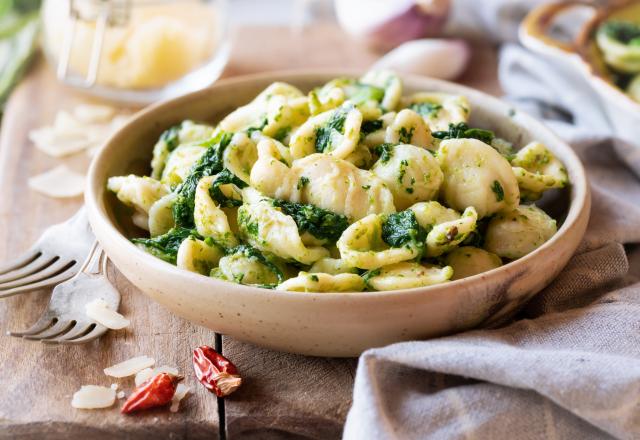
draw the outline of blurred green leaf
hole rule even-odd
[[[0,0],[0,110],[2,109],[13,87],[22,76],[35,49],[39,30],[39,14],[40,0]]]

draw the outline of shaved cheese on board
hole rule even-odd
[[[164,365],[151,369],[152,368],[147,368],[138,372],[135,378],[135,385],[138,386],[143,383],[155,376],[161,373],[167,373],[175,375],[179,375],[179,371],[177,368]]]
[[[78,133],[61,135],[52,127],[47,126],[29,131],[29,138],[39,150],[50,156],[58,158],[77,153],[93,145],[93,141],[89,139],[85,133]]]
[[[80,196],[84,193],[85,180],[84,176],[71,170],[63,164],[57,167],[41,174],[30,178],[28,182],[30,188],[47,196],[58,198],[64,198]]]
[[[179,409],[180,403],[183,398],[190,392],[190,388],[182,383],[179,383],[176,388],[176,390],[172,399],[172,402],[170,407],[170,411],[176,413]]]
[[[151,378],[153,377],[153,369],[151,368],[145,368],[137,373],[134,379],[135,385],[138,386],[145,382]]]
[[[80,104],[74,108],[73,115],[77,120],[86,124],[101,123],[110,121],[115,115],[116,109],[112,107],[104,105],[86,104]]]
[[[151,367],[155,364],[155,360],[147,356],[138,356],[104,369],[104,373],[109,376],[119,378],[131,376],[147,368]]]
[[[62,110],[57,113],[53,124],[29,131],[29,138],[39,150],[53,157],[59,158],[80,152],[84,150],[94,149],[98,147],[114,132],[128,121],[130,115],[126,113],[116,114],[116,109],[106,106],[99,105],[81,104],[74,109],[72,113]]]
[[[83,409],[95,409],[111,407],[115,402],[116,392],[114,389],[106,387],[93,385],[84,385],[78,391],[74,393],[71,404],[74,408]]]

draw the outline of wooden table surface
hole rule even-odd
[[[243,386],[222,404],[194,380],[190,363],[191,350],[200,344],[216,344],[216,334],[172,315],[143,295],[111,266],[109,273],[110,279],[122,294],[121,312],[131,319],[131,326],[124,331],[110,332],[99,340],[80,346],[51,346],[5,336],[7,331],[24,329],[34,322],[47,305],[50,291],[44,290],[0,300],[0,388],[4,392],[0,404],[0,439],[83,438],[101,439],[190,438],[339,438],[350,403],[356,360],[314,358],[270,351],[223,336],[217,338],[225,354],[236,363],[243,377]],[[50,123],[59,109],[69,109],[84,98],[57,83],[50,68],[40,59],[14,93],[6,109],[0,139],[0,262],[18,254],[29,246],[48,225],[65,220],[81,206],[83,199],[55,200],[29,190],[27,178],[63,163],[79,171],[85,171],[90,159],[83,153],[63,160],[50,158],[34,148],[27,139],[28,130]],[[225,77],[270,70],[322,67],[366,68],[379,56],[344,36],[334,25],[313,25],[297,35],[284,28],[254,27],[237,29],[234,34],[232,56],[224,73]],[[113,380],[102,373],[103,367],[142,354],[154,357],[159,365],[176,365],[186,376],[186,383],[192,391],[175,414],[163,409],[127,416],[120,415],[117,408],[90,411],[76,410],[70,406],[71,395],[83,384],[109,385],[118,382],[126,392],[132,389],[132,379]],[[468,73],[461,78],[462,83],[496,94],[500,92],[496,79],[495,50],[478,46]]]

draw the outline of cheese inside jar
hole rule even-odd
[[[165,87],[189,76],[192,88],[204,87],[216,79],[217,75],[211,78],[211,70],[206,78],[207,83],[194,85],[193,72],[206,69],[214,61],[220,62],[217,56],[223,50],[225,33],[224,19],[225,1],[216,0],[45,0],[42,13],[43,25],[43,46],[48,57],[56,67],[60,79],[73,85],[69,78],[79,79],[78,83],[87,88],[100,87],[146,91]],[[226,59],[217,68],[219,74]]]

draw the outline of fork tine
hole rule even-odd
[[[6,290],[0,290],[0,299],[6,298],[11,296],[29,291],[47,287],[60,283],[67,280],[72,277],[74,273],[67,270],[53,277],[31,284],[21,286],[13,288]]]
[[[71,326],[75,325],[74,321],[57,321],[53,326],[40,333],[24,335],[23,338],[31,340],[49,339],[67,331]]]
[[[94,328],[88,333],[80,338],[68,340],[62,340],[58,343],[63,344],[82,344],[90,341],[96,339],[108,331],[108,328],[100,324],[96,323]]]
[[[18,269],[23,266],[29,263],[39,256],[39,253],[36,249],[32,248],[20,256],[10,261],[3,263],[0,267],[0,275],[4,274],[11,271]]]
[[[12,336],[18,337],[22,337],[28,335],[39,333],[49,328],[54,321],[54,318],[46,315],[43,315],[33,326],[26,330],[21,332],[8,332]]]
[[[58,274],[58,272],[65,271],[77,264],[75,262],[69,261],[58,260],[44,269],[33,274],[16,280],[10,281],[4,283],[0,282],[0,291],[15,287],[17,287],[37,282]]]
[[[41,342],[48,344],[57,344],[83,336],[89,332],[94,328],[95,324],[91,322],[77,322],[76,325],[67,332],[56,337],[47,339],[42,339]]]
[[[37,258],[30,262],[26,265],[20,268],[10,272],[0,275],[0,283],[4,283],[10,281],[17,280],[26,276],[30,275],[43,269],[49,266],[52,262],[59,257],[46,256],[42,254],[37,257]]]

